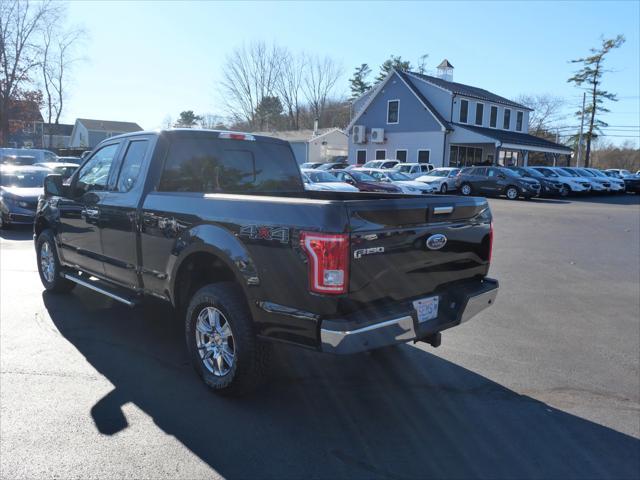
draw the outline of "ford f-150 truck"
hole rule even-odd
[[[289,143],[277,139],[234,132],[177,129],[157,132],[141,132],[108,138],[97,147],[68,181],[55,174],[47,177],[33,226],[38,268],[45,290],[66,293],[79,284],[134,307],[146,294],[169,302],[184,320],[187,349],[197,372],[212,389],[224,393],[239,393],[255,386],[265,375],[271,343],[275,340],[334,354],[354,353],[411,341],[424,341],[438,347],[443,330],[461,324],[494,302],[499,283],[487,277],[492,251],[492,218],[486,199],[469,197],[306,191]]]

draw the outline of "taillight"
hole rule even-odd
[[[309,287],[312,292],[327,294],[342,294],[348,292],[349,238],[348,234],[324,234],[312,232],[302,232],[300,236],[300,244],[308,259]]]
[[[220,132],[218,138],[223,139],[241,140],[248,141],[255,141],[255,137],[253,135],[249,134],[240,133],[232,132]]]
[[[490,223],[489,242],[489,249],[488,262],[490,263],[492,258],[493,238],[493,222]]]

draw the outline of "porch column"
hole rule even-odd
[[[528,166],[528,150],[524,150],[522,151],[523,155],[523,166],[526,167]]]
[[[495,154],[493,165],[497,165],[499,164],[500,148],[501,147],[497,146],[496,145]]]

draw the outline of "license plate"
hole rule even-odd
[[[418,322],[422,323],[435,318],[438,316],[439,296],[434,296],[414,301],[413,305],[417,313]]]

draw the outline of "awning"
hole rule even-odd
[[[572,149],[564,145],[560,144],[538,137],[529,134],[461,124],[454,124],[455,130],[462,129],[477,134],[471,136],[476,138],[468,143],[473,143],[477,142],[477,136],[480,135],[487,138],[487,141],[491,141],[502,149],[509,150],[521,150],[560,154],[572,154]],[[460,141],[461,135],[456,135],[455,143],[465,143]]]

